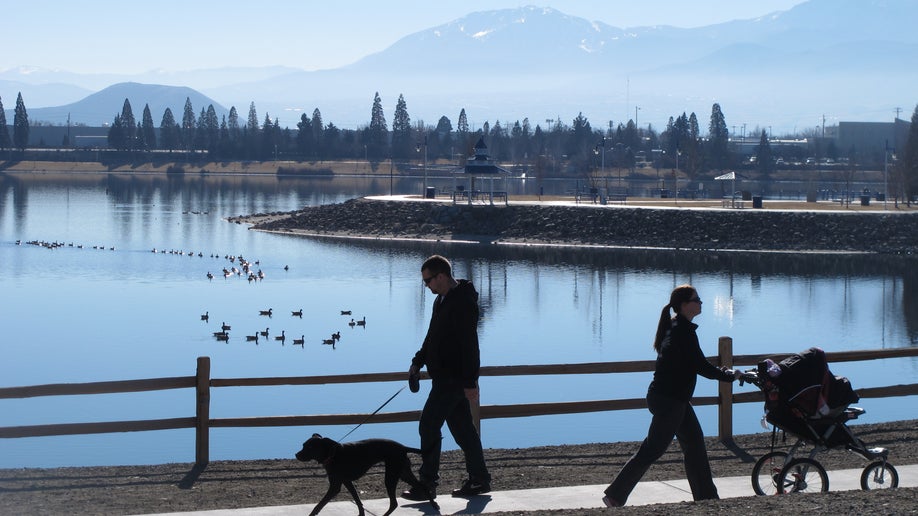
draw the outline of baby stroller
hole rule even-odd
[[[818,453],[831,449],[846,449],[859,455],[869,462],[863,470],[860,480],[861,488],[865,490],[898,487],[898,474],[895,468],[887,462],[888,450],[884,448],[868,448],[845,424],[865,413],[865,409],[848,406],[859,399],[846,378],[834,376],[829,370],[824,351],[815,347],[789,357],[778,363],[768,360],[759,363],[757,368],[741,374],[740,383],[749,382],[760,388],[765,396],[765,420],[773,426],[771,450],[757,461],[752,470],[752,486],[757,495],[803,492],[827,492],[830,485],[825,468],[814,458]],[[787,452],[775,450],[779,430],[797,439]],[[796,456],[806,445],[813,447],[807,456]]]

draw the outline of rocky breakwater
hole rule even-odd
[[[669,209],[631,207],[562,206],[552,205],[474,206],[424,202],[355,199],[339,204],[311,207],[288,213],[262,214],[231,219],[237,222],[252,224],[252,229],[303,234],[362,237],[470,240],[484,242],[648,247],[711,250],[862,252],[909,254],[918,252],[918,215],[902,214],[817,212],[813,211]]]

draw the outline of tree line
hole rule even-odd
[[[695,113],[670,116],[664,131],[658,133],[651,125],[640,129],[632,119],[615,125],[612,120],[597,129],[581,113],[568,124],[559,119],[533,126],[528,118],[512,122],[485,122],[479,130],[471,131],[464,107],[460,112],[455,127],[449,116],[441,116],[434,127],[421,121],[412,124],[404,96],[399,95],[389,130],[378,91],[374,96],[368,124],[356,129],[343,129],[324,121],[318,107],[310,115],[303,113],[295,129],[281,128],[278,119],[267,114],[260,123],[254,101],[250,104],[246,120],[241,120],[235,105],[219,120],[212,103],[195,114],[190,98],[186,98],[181,120],[177,120],[170,107],[165,109],[157,129],[147,103],[138,122],[129,101],[125,99],[121,112],[115,116],[107,134],[108,146],[132,157],[153,150],[194,153],[206,152],[211,160],[242,160],[263,161],[280,159],[302,161],[363,159],[375,166],[386,160],[405,162],[424,158],[457,162],[473,154],[473,146],[479,138],[484,138],[491,158],[495,161],[530,167],[536,176],[591,173],[602,166],[633,169],[638,163],[652,163],[654,167],[681,171],[692,180],[700,174],[736,168],[741,157],[731,149],[726,118],[720,104],[713,103],[706,131],[702,129]],[[910,198],[918,193],[918,111],[916,105],[906,148],[894,168],[903,182]],[[20,92],[17,98],[11,138],[0,98],[0,149],[25,149],[29,136],[28,115]],[[766,176],[772,171],[775,157],[766,132],[762,129],[755,155],[758,171]]]

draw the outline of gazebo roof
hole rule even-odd
[[[479,176],[510,174],[508,171],[496,165],[489,157],[487,151],[487,147],[482,136],[474,146],[475,151],[475,155],[467,160],[466,164],[462,171],[467,174]]]

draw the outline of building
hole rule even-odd
[[[906,144],[911,123],[897,118],[894,122],[839,122],[836,144],[840,156],[848,158],[862,165],[882,165],[887,158],[884,153],[888,152],[894,154],[899,149],[904,149]]]

